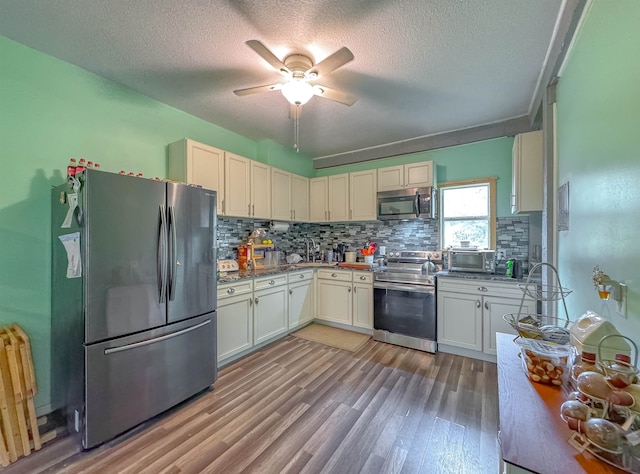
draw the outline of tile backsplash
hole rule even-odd
[[[278,249],[284,251],[287,255],[294,252],[304,256],[307,240],[312,238],[323,250],[331,248],[334,243],[346,243],[354,250],[361,248],[369,241],[375,241],[379,246],[384,245],[389,250],[416,250],[420,249],[433,250],[439,249],[439,220],[426,220],[424,221],[401,221],[329,223],[291,223],[287,232],[269,230],[269,235]],[[504,250],[506,258],[528,259],[529,239],[529,221],[527,216],[497,218],[497,250]],[[269,229],[270,221],[222,217],[218,219],[218,254],[220,258],[234,258],[239,244],[250,235],[254,229],[262,227]],[[505,262],[498,262],[496,271],[500,273],[505,269]]]

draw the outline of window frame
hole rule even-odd
[[[439,210],[440,216],[439,223],[441,231],[440,234],[440,247],[444,249],[443,243],[444,215],[443,209],[444,205],[443,192],[441,191],[445,188],[460,187],[479,185],[489,185],[489,244],[491,250],[496,250],[496,226],[497,218],[496,214],[497,210],[497,177],[493,176],[491,177],[477,178],[462,180],[451,181],[438,184],[439,192]]]

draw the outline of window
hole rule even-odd
[[[440,222],[441,248],[445,249],[449,247],[459,247],[461,241],[469,241],[469,245],[473,247],[495,249],[495,213],[496,177],[470,180],[440,184],[441,202]]]

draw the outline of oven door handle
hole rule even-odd
[[[374,282],[374,289],[383,289],[392,290],[407,291],[417,293],[426,293],[431,294],[435,293],[435,287],[431,286],[404,285],[400,284],[384,282],[379,282]]]

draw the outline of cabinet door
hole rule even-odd
[[[317,279],[317,286],[318,290],[317,299],[317,318],[329,321],[352,325],[352,284],[349,282],[345,282]]]
[[[367,329],[373,329],[373,286],[369,284],[369,285],[354,283],[353,286],[353,325],[359,327]]]
[[[328,177],[329,221],[333,222],[340,221],[349,221],[349,175],[346,173]]]
[[[286,332],[288,327],[287,318],[288,318],[287,311],[288,296],[287,285],[273,289],[258,291],[254,293],[254,340],[255,344],[259,343]]]
[[[310,182],[309,178],[297,175],[292,175],[292,190],[291,197],[293,213],[293,220],[299,222],[307,222],[310,220],[309,215],[310,210],[309,201],[309,186]]]
[[[226,152],[225,155],[225,192],[224,215],[228,216],[243,217],[249,217],[250,195],[250,160],[246,158]]]
[[[314,178],[310,180],[310,196],[309,200],[310,218],[310,222],[326,222],[329,220],[328,215],[328,177],[322,177],[320,178]]]
[[[437,323],[438,343],[474,350],[482,351],[482,297],[453,292],[437,291]]]
[[[237,296],[220,299],[217,310],[218,327],[217,342],[217,349],[218,363],[253,346],[253,298],[251,294]]]
[[[408,164],[404,165],[404,180],[405,188],[421,187],[434,185],[433,174],[433,162],[429,161],[427,162],[423,162]]]
[[[222,215],[224,195],[224,151],[189,139],[184,139],[169,145],[169,178],[175,180],[198,185],[217,192],[217,214]]]
[[[288,221],[292,219],[291,192],[291,173],[278,169],[274,168],[272,172],[272,218],[275,220],[283,220]]]
[[[381,168],[377,169],[377,191],[385,191],[402,189],[404,185],[404,169],[403,165]]]
[[[503,315],[511,313],[518,314],[520,308],[521,298],[507,298],[495,296],[488,296],[483,298],[483,323],[484,327],[483,334],[483,351],[488,354],[496,355],[496,332],[500,332],[517,335],[517,331],[508,323],[504,320]],[[526,297],[522,307],[522,314],[536,314],[536,301]]]
[[[256,218],[271,219],[271,167],[259,162],[251,160],[250,173],[250,183],[251,181],[250,191],[251,211],[250,216]]]
[[[376,220],[377,216],[376,185],[377,175],[376,170],[370,170],[366,171],[349,173],[350,207],[350,220],[357,221]]]
[[[543,198],[543,131],[535,131],[517,135],[514,140],[512,155],[512,195],[511,199],[512,213],[524,213],[542,210]]]
[[[291,329],[301,325],[311,320],[314,316],[313,311],[314,307],[313,300],[313,284],[312,280],[309,280],[304,283],[289,286],[289,315],[288,328]]]

